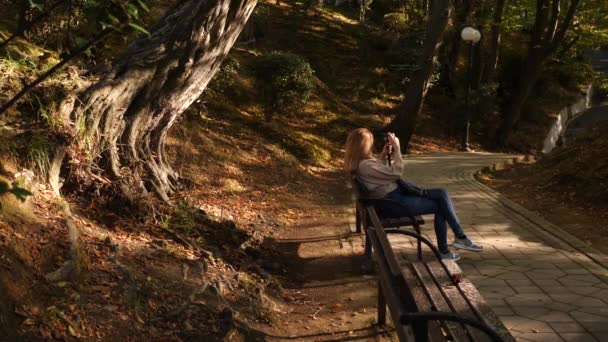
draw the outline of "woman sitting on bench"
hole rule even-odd
[[[392,133],[387,133],[387,141],[382,152],[381,159],[375,158],[372,152],[374,136],[368,129],[360,128],[350,132],[346,143],[345,170],[351,176],[356,176],[367,188],[371,198],[386,198],[397,202],[401,205],[384,205],[380,214],[384,217],[394,217],[405,216],[403,211],[412,216],[434,214],[434,226],[437,239],[437,243],[442,259],[459,260],[460,256],[449,249],[447,241],[447,224],[449,224],[455,236],[452,246],[456,248],[473,251],[481,251],[482,247],[476,244],[466,236],[458,220],[451,200],[446,189],[422,189],[411,183],[403,181],[401,177],[404,168],[399,139]],[[392,164],[388,162],[392,157]]]

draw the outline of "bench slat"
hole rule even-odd
[[[416,312],[425,311],[433,311],[432,306],[415,276],[410,264],[401,268],[401,272],[409,290],[415,300],[416,308],[411,310]],[[428,335],[429,341],[445,341],[446,339],[441,326],[438,321],[428,321]]]
[[[474,285],[467,279],[462,279],[459,285],[465,294],[465,298],[470,304],[480,315],[485,323],[496,331],[500,335],[504,342],[515,342],[514,338],[498,317],[483,298]]]
[[[382,249],[385,254],[391,273],[394,277],[398,277],[400,272],[400,267],[395,256],[391,245],[376,213],[375,210],[368,210],[368,214],[373,224],[375,235]]]
[[[468,302],[464,298],[457,287],[453,285],[452,281],[441,265],[438,261],[431,261],[426,263],[429,272],[439,289],[447,300],[454,312],[474,319],[480,319],[472,309]],[[478,342],[491,341],[488,335],[477,329],[466,325],[466,328],[473,341]]]
[[[402,313],[406,311],[404,301],[400,298],[400,294],[396,292],[397,286],[395,277],[390,276],[390,268],[385,255],[380,247],[377,235],[371,230],[367,232],[368,238],[374,247],[376,251],[379,273],[379,284],[382,288],[385,304],[386,302],[392,321],[396,317],[400,317]],[[398,322],[393,321],[393,325],[395,328],[400,341],[414,341],[414,335],[411,326],[407,326],[403,325]],[[386,308],[379,307],[378,310],[386,310]]]
[[[453,312],[451,308],[448,304],[429,273],[428,270],[422,262],[412,262],[412,266],[415,273],[421,284],[422,284],[427,296],[437,311]],[[447,321],[448,322],[444,322],[445,326],[455,342],[470,341],[464,327],[460,323]]]
[[[416,224],[421,225],[425,223],[424,219],[420,216],[416,216],[414,217],[415,221],[409,218],[411,217],[407,217],[389,218],[381,219],[381,223],[384,228],[393,228],[398,227],[413,226],[416,222]]]

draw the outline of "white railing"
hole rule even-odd
[[[586,89],[586,94],[582,97],[577,102],[562,109],[559,113],[546,138],[544,139],[542,153],[546,154],[552,151],[555,147],[560,138],[565,131],[567,125],[570,120],[588,109],[592,106],[593,86],[589,85]]]

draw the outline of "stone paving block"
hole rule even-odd
[[[588,286],[578,287],[574,287],[570,286],[566,288],[573,293],[575,293],[583,295],[591,295],[598,292],[602,292],[599,289],[593,286],[588,285]],[[604,298],[608,298],[608,297],[604,297]]]
[[[552,298],[545,294],[540,294],[535,293],[531,294],[517,294],[507,298],[504,298],[506,302],[513,306],[539,306],[543,304],[552,302]]]
[[[525,273],[517,272],[505,272],[507,273],[502,273],[495,276],[498,278],[506,280],[523,279],[529,279]]]
[[[556,280],[557,279],[562,279],[566,274],[562,271],[556,268],[557,269],[546,269],[538,270],[540,269],[535,269],[524,273],[531,279],[537,280],[550,279]]]
[[[593,333],[608,333],[608,321],[603,321],[605,322],[580,322],[581,325],[587,330]]]
[[[561,322],[559,323],[549,323],[549,324],[556,332],[561,333],[569,333],[582,332],[586,332],[586,329],[578,323],[574,322]]]
[[[598,342],[597,340],[592,334],[583,332],[577,332],[573,333],[561,333],[559,334],[565,342]]]
[[[516,265],[513,265],[505,267],[506,270],[516,272],[523,272],[530,271],[530,268],[522,266]]]
[[[591,284],[596,284],[601,282],[601,280],[595,276],[590,274],[586,275],[584,274],[580,274],[572,275],[570,274],[560,279],[567,280],[571,280],[585,282]]]
[[[575,305],[558,302],[553,302],[544,304],[545,307],[551,310],[564,312],[568,313],[575,310],[579,309],[579,307]]]
[[[524,286],[528,287],[529,286],[535,286],[535,283],[528,279],[513,279],[511,280],[506,280],[506,281],[509,285],[513,287]]]
[[[562,279],[557,279],[557,281],[561,284],[565,286],[572,287],[582,287],[592,285],[585,281],[583,281],[572,279],[564,278]]]
[[[571,260],[568,262],[561,263],[555,264],[560,268],[566,270],[578,270],[582,269],[584,270],[583,266]]]
[[[543,290],[540,288],[536,286],[514,286],[510,284],[513,289],[516,293],[523,294],[542,293],[543,293]]]
[[[485,279],[490,279],[492,278],[479,274],[471,274],[466,277],[475,284],[478,285],[480,281],[487,280]]]
[[[561,293],[557,294],[549,293],[550,297],[555,301],[570,304],[576,303],[583,298],[581,295],[576,294],[569,292],[564,292],[566,293]]]
[[[495,265],[484,260],[484,261],[480,262],[476,264],[476,267],[481,275],[488,276],[496,276],[500,274],[508,272],[505,268],[504,266],[496,265]]]
[[[537,333],[531,332],[533,333],[526,333],[522,334],[517,337],[517,340],[529,341],[540,342],[557,342],[564,341],[560,336],[559,334],[554,332],[550,333],[542,332],[544,333]]]
[[[508,286],[506,282],[504,280],[496,278],[492,278],[488,277],[487,279],[477,281],[475,284],[478,286],[502,286],[506,287]]]
[[[585,275],[589,274],[591,273],[587,270],[583,268],[571,268],[563,267],[558,265],[558,267],[562,268],[567,274],[580,275],[584,274]],[[572,265],[575,266],[579,266],[577,265]]]
[[[508,330],[512,331],[516,331],[524,333],[534,333],[551,332],[555,331],[546,323],[518,316],[499,316],[503,323],[504,323]]]
[[[584,297],[573,304],[575,304],[579,306],[586,307],[606,307],[607,305],[605,302],[600,299],[591,297]]]
[[[508,286],[478,286],[478,289],[481,293],[484,298],[504,298],[509,297],[515,294],[514,290]]]
[[[528,263],[528,266],[535,269],[557,269],[557,266],[548,261],[533,261]]]
[[[538,286],[542,288],[553,287],[563,287],[563,284],[562,284],[555,280],[551,279],[536,279],[532,278],[532,281]]]
[[[579,311],[595,315],[602,316],[606,319],[606,323],[608,323],[608,305],[604,306],[588,307],[587,306],[581,307],[578,308],[578,312]]]
[[[511,307],[507,306],[496,306],[492,307],[492,309],[495,314],[499,316],[505,316],[514,315],[514,312]]]
[[[523,317],[535,319],[536,317],[547,314],[551,311],[550,310],[543,306],[537,305],[539,306],[511,306],[514,312],[519,316],[523,316]]]
[[[489,258],[485,253],[481,253],[483,256],[484,261],[478,264],[481,265],[490,267],[501,267],[499,268],[506,269],[504,268],[514,265],[511,262],[501,257],[499,258]]]
[[[593,286],[604,289],[608,289],[608,283],[598,283],[600,284],[596,284]]]
[[[496,298],[488,298],[487,297],[486,302],[490,307],[499,306],[506,306],[508,305],[504,299]]]
[[[542,314],[533,318],[537,320],[549,323],[564,323],[566,322],[571,323],[576,321],[568,314],[563,312],[557,311],[551,311],[546,314]]]
[[[544,286],[546,287],[541,287],[545,293],[552,295],[553,294],[569,294],[573,292],[570,289],[570,288],[562,286]]]
[[[604,325],[608,325],[608,321],[605,317],[598,315],[590,314],[585,312],[577,311],[573,311],[569,314],[576,320],[581,323],[603,323]]]
[[[593,333],[593,336],[598,340],[596,341],[603,342],[608,341],[608,333]]]

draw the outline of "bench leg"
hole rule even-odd
[[[358,204],[356,207],[356,233],[361,233],[362,229],[362,223],[360,210]]]
[[[428,322],[426,321],[418,321],[420,322],[415,322],[412,327],[414,332],[415,340],[415,342],[428,342]]]
[[[422,260],[422,245],[420,240],[417,240],[417,249],[418,259],[421,260]],[[420,226],[417,224],[414,225],[415,232],[419,235],[421,235],[421,233]]]
[[[365,239],[364,253],[365,257],[366,257],[371,259],[372,255],[372,245],[370,240],[368,238],[366,233],[364,237]]]
[[[380,280],[378,280],[378,315],[377,320],[379,325],[385,325],[386,323],[386,303],[385,299],[380,282]]]

